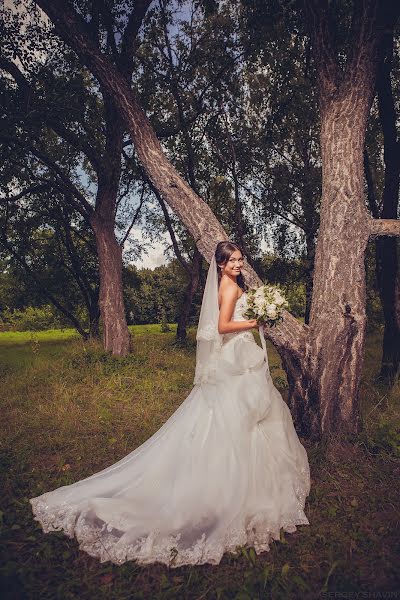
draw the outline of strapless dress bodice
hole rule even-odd
[[[233,321],[243,321],[247,319],[243,315],[247,307],[247,296],[246,292],[243,292],[239,299],[236,302],[232,318]]]
[[[247,295],[244,291],[241,296],[237,299],[231,321],[244,321],[248,319],[242,314],[246,311],[247,305]],[[223,344],[239,336],[245,339],[254,341],[253,336],[250,329],[245,331],[239,331],[228,333],[223,335]]]

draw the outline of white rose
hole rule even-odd
[[[256,308],[260,311],[263,310],[264,306],[265,306],[265,302],[264,298],[256,298],[255,300],[255,304]]]
[[[277,317],[277,310],[275,305],[271,304],[269,304],[266,308],[266,313],[269,318],[274,319]]]

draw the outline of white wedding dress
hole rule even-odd
[[[101,560],[120,564],[131,559],[143,564],[159,561],[173,567],[189,564],[219,563],[225,551],[234,551],[239,546],[253,547],[257,553],[269,550],[270,540],[280,538],[280,529],[293,533],[298,525],[310,524],[304,512],[305,500],[310,488],[310,475],[307,454],[296,433],[288,407],[275,387],[270,376],[264,350],[257,345],[251,331],[222,335],[222,345],[213,360],[213,377],[198,382],[178,409],[150,439],[117,463],[85,479],[31,499],[33,511],[44,531],[63,530],[68,536],[77,538],[81,549]],[[232,319],[242,321],[247,299],[245,292],[237,302]]]

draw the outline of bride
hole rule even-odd
[[[243,317],[246,307],[246,291],[241,269],[243,265],[242,253],[236,244],[224,241],[218,244],[208,272],[197,333],[197,349],[194,387],[178,409],[152,437],[120,461],[85,479],[43,494],[30,500],[35,517],[45,531],[62,530],[70,537],[76,537],[82,550],[102,560],[120,564],[133,559],[141,564],[161,562],[173,567],[189,564],[219,563],[225,551],[235,551],[238,546],[253,547],[258,554],[269,549],[270,540],[280,539],[280,529],[293,533],[298,525],[310,524],[303,510],[310,487],[310,474],[306,451],[297,437],[288,407],[270,377],[266,352],[258,346],[251,332],[258,322]]]

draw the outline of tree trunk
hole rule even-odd
[[[321,209],[321,223],[316,248],[313,288],[313,300],[310,315],[309,334],[306,345],[306,377],[300,372],[298,376],[303,375],[300,390],[298,384],[292,392],[291,407],[297,421],[298,429],[306,435],[317,438],[330,432],[355,433],[361,429],[358,393],[362,366],[366,324],[366,290],[364,256],[370,233],[368,215],[364,205],[363,188],[363,156],[364,136],[367,110],[364,103],[357,104],[354,98],[349,97],[332,103],[322,114],[321,125],[321,144],[323,163],[323,185]]]
[[[116,356],[126,356],[131,350],[130,336],[126,320],[123,296],[122,273],[122,250],[115,237],[113,223],[105,222],[94,213],[91,220],[96,242],[99,262],[100,284],[100,297],[99,301],[102,326],[103,345],[105,350]]]
[[[379,291],[384,317],[384,327],[382,359],[380,370],[378,377],[379,380],[389,385],[393,385],[397,380],[399,376],[400,366],[400,338],[399,317],[400,311],[399,292],[399,285],[398,240],[394,238],[389,238],[383,237],[376,240],[376,268]]]
[[[100,290],[99,299],[101,319],[103,331],[103,343],[104,349],[116,356],[126,356],[131,350],[131,339],[126,319],[123,293],[122,270],[122,249],[114,235],[116,207],[121,171],[121,158],[124,127],[123,121],[115,107],[113,99],[108,93],[107,89],[101,86],[104,103],[106,130],[105,158],[101,170],[97,172],[98,182],[95,209],[91,217],[91,224],[96,237],[99,265]]]
[[[185,291],[179,315],[177,329],[177,339],[183,342],[186,338],[187,334],[187,325],[191,307],[192,306],[193,298],[197,290],[199,282],[202,261],[202,257],[197,248],[195,248],[191,267],[190,279]]]
[[[315,258],[315,251],[314,232],[311,236],[309,232],[306,232],[306,248],[305,271],[305,275],[306,281],[305,285],[306,295],[306,301],[304,323],[309,324],[312,301],[313,287],[314,262]]]
[[[96,339],[100,337],[100,316],[99,303],[99,299],[97,296],[93,301],[89,309],[89,338]]]
[[[362,366],[366,324],[366,289],[364,257],[369,237],[368,216],[364,203],[363,186],[363,153],[367,108],[362,102],[357,106],[356,99],[351,96],[342,101],[337,102],[322,116],[321,133],[321,145],[323,160],[323,187],[320,229],[316,249],[313,301],[310,317],[310,338],[308,346],[307,359],[310,370],[310,382],[307,388],[307,403],[314,404],[313,396],[319,397],[320,422],[322,431],[359,432],[360,425],[358,392]],[[367,99],[369,94],[368,88],[364,93]]]
[[[382,359],[380,371],[378,378],[391,386],[398,379],[400,367],[400,330],[397,317],[400,309],[397,291],[399,282],[398,239],[383,236],[376,240],[376,272],[379,291],[385,322],[384,330]],[[379,72],[376,85],[378,98],[379,114],[384,140],[384,153],[385,171],[381,218],[390,219],[398,219],[398,214],[400,167],[400,144],[397,138],[397,116],[392,92],[391,75],[393,47],[393,35],[389,40]]]
[[[295,387],[291,401],[293,412],[300,420],[298,427],[311,437],[329,437],[331,433],[354,434],[360,431],[359,391],[366,329],[366,283],[364,257],[369,237],[382,232],[388,225],[373,223],[366,209],[364,198],[363,162],[366,125],[374,90],[379,44],[390,29],[389,16],[394,18],[394,12],[389,15],[375,0],[366,0],[355,5],[353,17],[354,29],[352,33],[354,40],[345,73],[341,72],[335,52],[325,3],[315,0],[307,0],[306,9],[311,31],[314,58],[318,77],[320,117],[321,121],[322,195],[319,232],[316,247],[312,302],[309,327],[305,350],[303,389]]]

